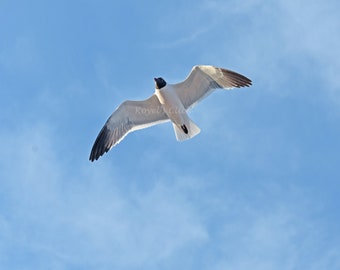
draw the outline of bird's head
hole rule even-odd
[[[154,78],[155,83],[156,87],[156,89],[160,89],[164,87],[166,85],[166,81],[162,78],[160,77],[158,78]]]

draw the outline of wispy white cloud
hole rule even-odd
[[[202,2],[197,2],[194,6],[189,2],[180,3],[181,8],[172,9],[168,9],[166,13],[162,13],[162,16],[159,18],[158,33],[155,40],[155,48],[164,50],[179,47],[195,47],[209,37],[209,31],[213,28],[215,21],[213,12],[210,12]]]
[[[158,49],[168,49],[176,47],[183,45],[189,45],[198,39],[207,32],[209,31],[209,28],[205,27],[206,28],[201,28],[197,30],[192,30],[186,33],[179,33],[179,35],[172,39],[167,39],[162,42],[158,43],[157,42],[155,47]]]
[[[323,221],[316,218],[315,212],[320,210],[318,204],[312,201],[307,192],[293,186],[284,188],[279,184],[271,185],[267,183],[261,188],[256,188],[249,192],[244,190],[239,193],[234,191],[229,200],[219,198],[215,204],[221,217],[218,229],[216,229],[212,239],[216,245],[213,252],[217,254],[223,254],[212,264],[211,269],[306,269],[313,268],[317,265],[329,266],[331,269],[340,262],[334,255],[334,251],[340,247],[336,244],[327,242]],[[225,203],[223,205],[219,203],[219,199]],[[271,202],[272,197],[277,199]],[[260,202],[261,208],[256,205]],[[266,204],[267,200],[272,203]]]
[[[315,60],[314,66],[306,67],[308,73],[312,73],[320,77],[323,83],[321,90],[329,94],[330,100],[336,101],[337,105],[340,101],[340,94],[339,92],[340,86],[339,82],[334,75],[340,67],[340,52],[336,49],[340,43],[340,38],[337,34],[340,24],[336,11],[340,6],[338,2],[334,1],[328,1],[327,3],[320,1],[316,1],[312,3],[304,1],[298,3],[282,1],[280,5],[285,15],[287,23],[282,22],[281,26],[288,48],[289,52],[307,55]]]
[[[160,183],[151,186],[149,190],[131,190],[127,193],[120,190],[120,175],[108,167],[94,170],[84,167],[83,172],[71,172],[53,151],[55,137],[46,125],[36,125],[14,134],[1,134],[3,154],[1,161],[4,180],[1,185],[7,195],[5,203],[7,211],[1,207],[1,226],[3,230],[1,236],[8,243],[1,246],[5,255],[13,248],[23,249],[37,257],[41,254],[63,265],[101,263],[105,262],[117,267],[137,267],[141,265],[154,265],[174,255],[180,250],[204,243],[209,237],[199,217],[197,210],[178,187]],[[16,152],[11,148],[16,145]],[[12,164],[16,164],[15,170]]]
[[[299,87],[299,91],[314,92],[309,98],[315,98],[319,99],[323,96],[328,96],[328,102],[339,103],[338,94],[339,82],[334,75],[339,68],[340,62],[339,53],[336,49],[340,43],[340,39],[336,32],[340,24],[336,11],[340,5],[335,1],[322,2],[318,1],[311,3],[307,1],[278,1],[269,3],[261,0],[247,1],[243,3],[215,1],[206,4],[208,9],[215,12],[217,21],[222,25],[239,24],[237,28],[228,27],[225,38],[221,40],[219,48],[233,48],[229,50],[224,49],[225,54],[219,55],[207,52],[207,56],[213,58],[215,62],[221,62],[221,58],[225,62],[236,64],[244,70],[251,72],[255,84],[262,87],[264,91],[270,91],[284,97],[296,95],[296,87]],[[312,78],[317,85],[308,85],[305,90],[302,83],[306,84],[307,78]],[[229,40],[230,35],[234,36],[232,46]],[[280,91],[276,91],[280,85],[285,87],[280,87]]]
[[[207,171],[198,175],[192,170],[186,170],[170,156],[160,155],[144,161],[156,167],[153,173],[145,170],[146,176],[156,180],[145,181],[142,186],[132,179],[128,184],[117,167],[104,160],[96,166],[89,166],[86,159],[75,168],[68,166],[53,149],[58,144],[53,130],[47,124],[41,123],[13,132],[1,132],[3,154],[1,159],[2,173],[1,190],[7,195],[2,198],[0,221],[2,244],[0,248],[4,256],[17,250],[37,259],[24,262],[33,267],[39,264],[55,269],[78,265],[112,267],[132,269],[155,269],[175,262],[183,263],[182,252],[189,255],[183,262],[191,266],[198,264],[198,269],[205,269],[203,263],[211,260],[210,269],[250,269],[290,269],[312,267],[316,265],[332,267],[339,264],[337,257],[339,246],[335,243],[325,243],[324,239],[329,237],[325,225],[315,217],[322,207],[309,196],[308,190],[303,190],[292,184],[275,183],[273,179],[257,179],[249,188],[242,185],[238,188],[232,183],[237,180],[222,177],[217,173]],[[164,163],[163,168],[157,168],[160,158]],[[166,172],[160,178],[154,175],[160,172]],[[3,256],[1,263],[6,268],[6,261]],[[320,243],[326,247],[324,251],[319,247]],[[198,255],[205,248],[205,254]],[[239,151],[231,148],[232,153]]]

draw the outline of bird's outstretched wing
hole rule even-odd
[[[93,161],[97,159],[117,144],[130,132],[152,126],[162,122],[165,122],[169,120],[162,107],[158,99],[154,94],[151,97],[143,101],[125,101],[116,109],[108,119],[98,135],[92,148],[89,160]]]
[[[247,87],[252,84],[251,80],[244,76],[233,71],[221,68],[210,66],[199,65],[192,68],[191,72],[187,78],[182,82],[174,85],[175,90],[183,104],[186,109],[193,107],[197,103],[211,93],[214,89],[221,88],[230,89],[234,88]]]

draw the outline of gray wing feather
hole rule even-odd
[[[214,90],[219,88],[230,89],[250,86],[252,84],[251,80],[244,76],[233,71],[221,68],[210,66],[194,66],[189,75],[183,82],[174,85],[176,92],[183,104],[186,109],[193,107],[197,103],[207,96]]]
[[[109,151],[112,147],[119,143],[129,132],[155,125],[162,122],[168,121],[168,118],[163,109],[158,99],[154,94],[149,99],[142,101],[125,101],[115,110],[106,122],[97,137],[92,148],[89,159],[92,161],[96,160],[105,153]]]

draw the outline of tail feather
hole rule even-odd
[[[200,129],[195,123],[190,120],[189,119],[189,123],[187,127],[188,133],[186,134],[183,129],[179,127],[175,124],[173,122],[174,132],[175,130],[176,139],[179,141],[183,141],[192,138],[198,134],[200,133]]]

